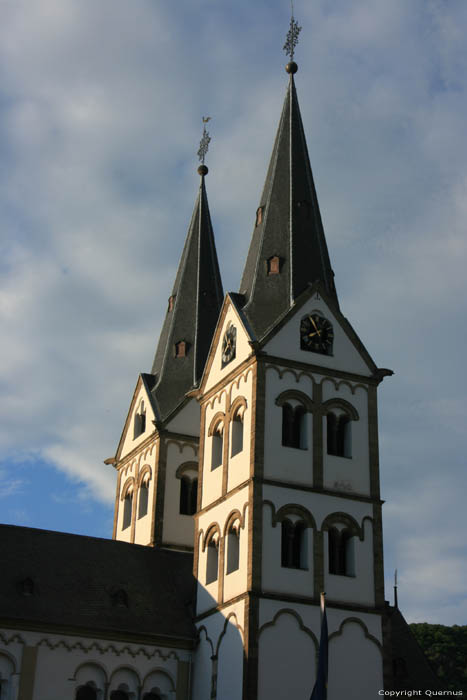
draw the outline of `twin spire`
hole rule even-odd
[[[244,303],[243,308],[257,339],[261,340],[292,307],[299,296],[316,281],[337,306],[338,301],[307,149],[294,81],[297,65],[292,59],[300,30],[293,16],[284,49],[292,60],[285,67],[290,76],[283,108],[240,287]],[[198,154],[201,161],[198,171],[201,176],[199,191],[152,368],[152,393],[158,413],[158,420],[163,422],[186,401],[186,394],[200,382],[223,300],[223,291],[205,187],[205,176],[208,171],[204,161],[210,139],[205,127],[209,118],[203,118],[203,136]]]

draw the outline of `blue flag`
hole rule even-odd
[[[323,594],[321,599],[322,611],[322,616],[320,640],[317,677],[310,700],[327,700],[328,665],[328,632],[326,612],[324,601],[324,596]]]

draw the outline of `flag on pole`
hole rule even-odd
[[[325,593],[321,593],[321,615],[322,613],[320,640],[318,660],[318,667],[317,676],[310,700],[327,700],[328,664],[328,631],[325,604]]]

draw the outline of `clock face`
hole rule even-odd
[[[332,324],[325,318],[315,313],[306,316],[301,320],[300,329],[300,349],[328,355],[332,354],[332,346],[334,337]]]
[[[235,358],[236,350],[236,329],[233,325],[229,326],[225,332],[222,343],[222,367],[223,367]]]

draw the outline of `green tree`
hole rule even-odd
[[[467,626],[461,626],[455,625],[451,627],[440,625],[424,623],[413,623],[409,625],[411,630],[433,668],[447,690],[461,690],[467,693]]]

